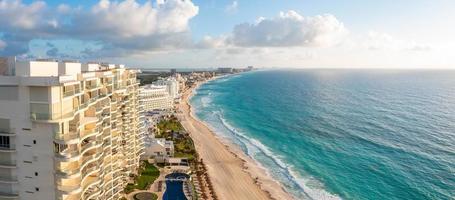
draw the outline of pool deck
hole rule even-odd
[[[129,200],[134,200],[134,195],[138,193],[146,191],[148,192],[152,192],[158,195],[158,200],[162,200],[163,199],[163,195],[165,191],[165,176],[174,172],[174,170],[183,170],[183,168],[176,166],[177,167],[166,168],[168,167],[160,168],[159,169],[160,171],[160,175],[148,189],[149,190],[136,190],[127,195],[126,199],[127,198]],[[159,184],[161,181],[161,190],[158,188],[160,187]]]
[[[152,192],[158,195],[158,200],[162,200],[163,194],[164,194],[165,184],[165,176],[171,172],[164,168],[160,168],[160,175],[148,189],[149,190],[136,190],[127,195],[127,199],[130,200],[134,200],[134,195],[138,193],[146,191],[151,192]],[[159,182],[162,181],[161,190],[160,192],[159,190]]]

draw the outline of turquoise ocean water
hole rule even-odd
[[[286,190],[298,199],[381,199],[394,200],[455,199],[455,71],[329,70],[266,70],[246,73],[216,80],[201,86],[191,100],[197,117],[208,124],[219,136],[227,139],[240,146],[242,150],[267,169],[271,176],[282,184]]]

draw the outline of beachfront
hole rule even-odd
[[[213,132],[209,129],[207,125],[196,119],[193,115],[189,101],[193,92],[201,82],[199,82],[183,92],[182,103],[179,104],[178,109],[180,112],[179,118],[185,130],[189,132],[194,142],[197,152],[207,166],[208,172],[214,186],[214,188],[220,199],[292,199],[292,197],[282,189],[281,185],[266,174],[265,170],[259,167],[253,160],[248,157],[235,146],[231,145],[226,141],[220,141]]]

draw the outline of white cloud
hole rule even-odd
[[[155,34],[165,34],[170,33],[183,32],[188,30],[188,24],[190,19],[197,15],[198,11],[198,7],[194,5],[191,1],[171,0],[166,1],[156,8],[152,7],[151,2],[140,4],[134,0],[128,0],[120,2],[112,2],[108,0],[101,0],[98,4],[93,7],[90,12],[83,12],[78,14],[74,20],[76,28],[85,30],[89,29],[91,34],[95,33],[97,34],[105,32],[107,36],[114,37],[120,37],[124,38],[140,36],[147,36]]]
[[[71,11],[71,7],[65,4],[61,4],[57,7],[57,11],[60,13],[67,13]]]
[[[0,50],[3,50],[7,45],[4,41],[0,40]]]
[[[194,46],[197,48],[222,48],[226,46],[226,37],[224,36],[216,37],[206,36],[204,37],[203,37],[201,41],[200,41]]]
[[[11,54],[20,54],[28,52],[28,43],[35,38],[46,39],[74,39],[97,42],[103,45],[103,54],[115,54],[121,52],[147,51],[162,48],[178,48],[190,45],[189,21],[198,14],[199,8],[189,0],[169,0],[157,2],[155,7],[150,1],[141,4],[135,0],[115,1],[101,0],[90,9],[72,8],[65,4],[61,4],[54,8],[47,7],[45,3],[40,1],[29,4],[24,3],[19,0],[0,0],[0,31],[4,33],[2,39],[10,44],[4,52]]]
[[[225,11],[228,13],[236,13],[238,10],[238,1],[233,1],[232,3],[226,6]]]
[[[348,31],[344,26],[344,24],[331,14],[319,15],[312,17],[305,17],[292,10],[287,12],[281,12],[278,17],[269,19],[263,18],[258,19],[255,24],[246,23],[240,24],[235,26],[233,33],[230,39],[231,43],[238,46],[276,46],[274,47],[285,46],[326,47],[336,45],[342,41],[348,33]]]
[[[430,46],[425,44],[421,44],[411,40],[408,40],[398,39],[390,35],[390,34],[373,31],[369,31],[367,38],[364,45],[367,49],[372,50],[386,50],[401,51],[405,50],[414,51],[427,51],[432,50]]]
[[[37,27],[43,19],[44,10],[46,6],[45,2],[41,1],[37,1],[32,3],[28,5],[24,4],[19,0],[4,0],[0,2],[0,27],[2,31],[14,29],[20,29],[29,30]]]

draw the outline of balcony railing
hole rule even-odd
[[[80,172],[80,169],[78,168],[74,168],[76,169],[60,169],[56,171],[56,173],[57,175],[62,177],[69,176],[76,174]]]
[[[16,166],[16,160],[12,158],[1,158],[0,161],[0,168],[15,168]]]
[[[81,190],[80,185],[57,185],[57,189],[60,191],[67,193],[70,193]]]
[[[19,180],[17,180],[17,176],[14,175],[0,174],[0,183],[15,183]]]
[[[82,145],[81,152],[85,152],[85,150],[86,150],[93,147],[97,145],[97,142],[95,141],[91,141],[93,142],[90,142],[86,144]]]
[[[80,155],[80,154],[77,148],[75,147],[76,148],[71,148],[65,149],[65,150],[58,153],[56,153],[56,157],[59,158],[63,158],[65,159],[70,158],[74,158]]]
[[[59,103],[54,104],[44,103],[31,103],[30,106],[30,116],[32,120],[54,120],[72,117],[75,113],[74,110],[63,110],[61,104]]]
[[[54,139],[59,140],[67,141],[72,140],[79,138],[79,133],[75,132],[71,132],[67,134],[63,134],[57,133],[54,138]]]
[[[86,83],[85,88],[91,90],[89,89],[93,89],[99,86],[98,84],[87,84]]]
[[[15,129],[11,128],[0,128],[0,134],[15,134]]]
[[[80,93],[80,89],[79,88],[75,88],[77,89],[70,90],[63,92],[63,97],[67,97],[72,96],[76,94],[79,94]]]

